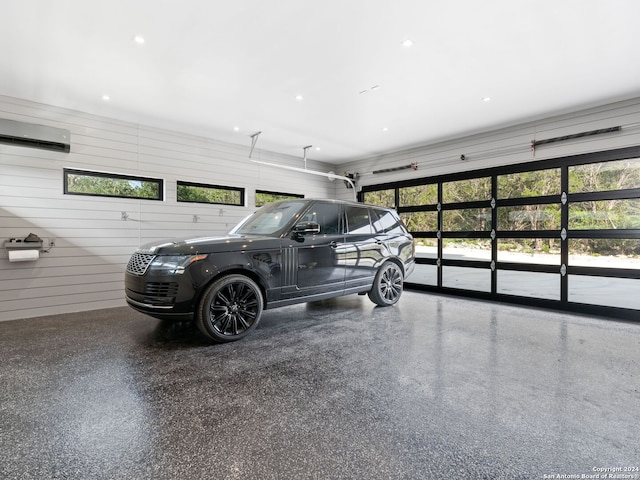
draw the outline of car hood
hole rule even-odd
[[[244,235],[228,235],[226,236],[190,238],[151,242],[143,245],[137,250],[137,253],[163,255],[194,254],[223,253],[241,251],[249,251],[257,249],[272,248],[279,248],[281,239],[272,237]]]

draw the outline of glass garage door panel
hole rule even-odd
[[[481,261],[491,261],[491,240],[487,239],[443,239],[443,258],[446,259],[462,260]]]
[[[409,187],[404,187],[399,189],[400,207],[415,206],[434,205],[438,203],[438,193],[437,184],[424,184],[426,185],[421,185]]]
[[[443,193],[443,203],[453,203],[486,200],[491,200],[491,177],[485,177],[481,178],[474,178],[442,183]]]
[[[538,204],[509,207],[498,207],[498,230],[526,231],[539,230],[559,230],[560,226],[561,214],[560,204]]]
[[[556,194],[560,195],[561,191],[561,172],[559,168],[542,170],[515,173],[498,176],[497,183],[498,187],[497,198],[501,199],[534,197],[539,196],[544,196]]]
[[[629,199],[625,200],[615,200],[580,202],[574,202],[569,205],[569,228],[573,230],[596,229],[636,229],[640,228],[640,199]]]
[[[438,213],[435,211],[428,211],[424,212],[419,212],[403,213],[400,215],[407,229],[411,232],[430,232],[428,231],[436,232],[438,229]]]
[[[421,264],[416,264],[414,270],[411,275],[407,277],[406,282],[420,285],[424,285],[437,286],[437,265]]]
[[[498,262],[513,263],[556,265],[561,266],[561,256],[560,251],[561,247],[561,243],[559,239],[531,238],[533,239],[498,239],[497,244],[498,249],[497,256]]]
[[[621,308],[640,309],[640,280],[632,279],[582,276],[572,275],[568,278],[568,300],[572,302]]]
[[[614,191],[623,189],[640,188],[640,158],[629,159],[582,165],[574,166],[569,166],[569,193],[582,193],[602,191]]]
[[[445,210],[442,213],[443,223],[442,230],[447,232],[464,231],[473,231],[478,232],[491,230],[491,208],[469,208],[467,209]]]
[[[471,268],[463,267],[443,266],[443,287],[486,292],[491,292],[491,270],[488,268]]]
[[[640,241],[637,239],[569,239],[569,266],[599,267],[603,268],[640,269]]]
[[[364,193],[364,203],[392,208],[395,208],[395,189],[388,189],[386,190],[379,190],[367,192]]]
[[[497,275],[497,293],[527,297],[554,300],[560,300],[560,284],[561,278],[560,274],[532,272],[498,270]]]

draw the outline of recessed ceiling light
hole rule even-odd
[[[295,99],[298,101],[302,101],[303,100],[303,96],[301,95],[296,95]]]
[[[414,44],[414,42],[410,39],[406,39],[401,43],[403,47],[409,48],[413,46]]]
[[[135,35],[133,38],[134,42],[135,42],[138,44],[144,44],[145,42],[145,38],[141,35]]]
[[[484,102],[489,102],[491,101],[491,97],[490,97],[486,96],[488,97],[483,97],[482,100]]]
[[[233,129],[235,132],[239,132],[240,128],[238,126],[234,126]]]
[[[380,130],[382,130],[382,132],[387,132],[389,130],[388,127],[384,127]]]
[[[320,151],[322,149],[320,147],[316,147],[315,149],[316,151]]]
[[[379,85],[375,85],[371,87],[371,90],[374,91],[378,90],[380,87]]]
[[[103,96],[102,94],[102,98],[104,101],[108,101],[110,100],[110,96],[105,94]]]

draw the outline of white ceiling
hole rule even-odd
[[[257,147],[300,157],[308,144],[310,159],[336,163],[477,132],[640,95],[640,0],[98,0],[2,0],[0,24],[0,94],[144,124],[202,135],[250,147],[249,135],[262,130]],[[142,46],[134,41],[135,34],[145,37]],[[415,43],[409,49],[401,44],[408,38]]]

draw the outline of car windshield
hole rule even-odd
[[[305,202],[291,201],[293,202],[278,202],[265,205],[237,225],[230,233],[234,234],[253,235],[274,235],[284,228],[293,218],[298,216],[306,204]]]

